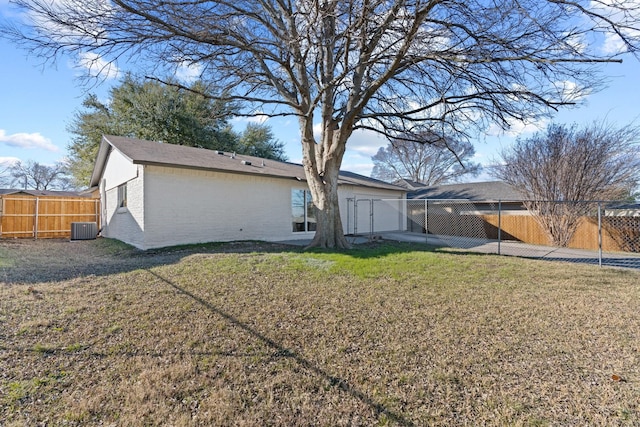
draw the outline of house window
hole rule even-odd
[[[316,223],[315,208],[312,200],[311,193],[307,190],[297,190],[293,189],[291,194],[292,218],[292,232],[299,232],[316,231]]]
[[[125,208],[127,205],[127,184],[125,183],[120,185],[119,185],[117,189],[118,203],[118,208]]]

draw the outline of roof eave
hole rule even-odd
[[[100,181],[103,174],[106,163],[107,158],[112,146],[107,139],[103,136],[101,141],[94,165],[92,173],[89,184],[89,187],[96,187],[100,185]]]
[[[217,172],[231,174],[236,174],[252,176],[260,176],[273,178],[290,179],[296,179],[300,181],[306,181],[306,178],[292,175],[282,175],[252,171],[250,170],[244,171],[233,169],[229,169],[212,167],[208,167],[189,165],[183,165],[172,163],[142,160],[133,160],[132,164],[172,168]]]
[[[211,171],[229,174],[238,174],[248,176],[260,176],[268,178],[289,179],[293,179],[303,182],[307,181],[301,165],[284,162],[274,161],[278,163],[293,165],[300,169],[301,175],[292,170],[277,169],[272,172],[268,169],[262,169],[257,166],[248,166],[248,170],[242,170],[238,168],[229,168],[192,164],[178,164],[174,161],[166,161],[162,159],[152,159],[148,156],[141,155],[135,156],[128,155],[118,146],[121,137],[112,137],[116,140],[111,141],[109,135],[104,135],[101,142],[96,159],[90,182],[90,187],[99,186],[101,180],[110,154],[111,150],[115,149],[131,162],[137,165],[146,165],[160,167],[175,168],[191,170]],[[344,171],[345,176],[341,170],[338,180],[338,185],[350,185],[376,189],[381,189],[389,191],[396,191],[406,193],[406,189],[402,187],[387,183],[368,182],[366,177],[361,176],[357,180],[349,175],[358,175],[353,173]]]

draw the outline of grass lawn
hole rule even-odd
[[[380,243],[341,253],[311,251],[265,244],[242,243],[196,247],[142,253],[107,239],[83,242],[45,241],[0,241],[0,425],[204,425],[410,425],[629,425],[640,426],[640,272],[635,271],[436,250],[417,245]]]

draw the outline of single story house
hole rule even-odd
[[[446,184],[434,186],[417,186],[415,182],[409,189],[407,197],[410,199],[429,200],[446,200],[467,201],[472,202],[476,205],[478,210],[488,209],[495,210],[494,206],[500,201],[504,210],[517,211],[526,210],[522,204],[523,196],[516,188],[502,181],[490,181],[488,182],[478,182],[466,183]]]
[[[631,217],[640,217],[640,203],[626,203],[614,204],[605,206],[605,216]]]
[[[100,145],[90,185],[100,187],[102,236],[120,240],[143,250],[176,245],[221,241],[255,240],[276,241],[310,239],[315,232],[315,222],[311,199],[302,165],[231,153],[115,136],[104,136]],[[376,198],[405,198],[406,191],[400,187],[350,172],[341,172],[339,178],[339,197],[343,225],[348,223],[348,200]],[[406,228],[406,216],[398,215],[382,226],[392,231]]]

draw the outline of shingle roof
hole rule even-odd
[[[400,186],[409,190],[417,190],[426,186],[425,184],[417,181],[413,181],[406,179],[403,178],[393,182],[395,183],[393,184]]]
[[[619,203],[619,204],[615,202],[611,204],[606,206],[607,209],[611,209],[630,210],[640,210],[640,203],[628,202],[630,203]]]
[[[110,146],[115,148],[135,164],[142,164],[216,171],[294,179],[306,182],[303,165],[250,156],[218,151],[137,139],[105,135],[100,148],[91,180],[91,186],[98,185]],[[351,172],[340,171],[339,184],[347,184],[400,191],[405,191],[400,187]]]
[[[425,187],[407,194],[407,198],[420,199],[462,199],[478,201],[496,201],[500,200],[507,201],[515,201],[523,199],[523,195],[510,185],[500,181],[494,181],[490,182],[482,182],[458,184],[453,184]]]

